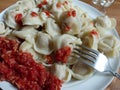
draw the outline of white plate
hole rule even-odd
[[[112,77],[111,75],[107,73],[103,73],[95,72],[95,73],[92,77],[87,80],[83,81],[73,81],[69,83],[63,85],[62,90],[103,90],[110,84],[113,79],[113,75]],[[81,8],[81,9],[89,14],[92,18],[97,18],[95,17],[100,16],[103,14],[101,13],[97,10],[91,6],[83,2],[76,0],[74,0],[74,5],[76,5]],[[120,60],[119,59],[120,57],[116,57],[118,58],[110,59],[110,61],[111,65],[113,69],[113,70],[118,71],[119,65]],[[1,87],[5,90],[15,90],[10,84],[6,82],[2,82],[1,84],[0,82],[0,87]],[[9,8],[5,10],[0,14],[0,20],[3,20],[3,16],[6,10],[10,9]],[[113,30],[112,32],[115,36],[119,38],[119,36],[116,30]]]

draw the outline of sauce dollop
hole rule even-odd
[[[48,71],[47,70],[42,64],[35,62],[35,61],[30,53],[20,51],[19,48],[19,43],[18,41],[9,39],[5,37],[0,37],[0,80],[5,80],[9,82],[18,88],[18,90],[60,90],[61,88],[62,81],[57,78],[57,77],[53,75]]]

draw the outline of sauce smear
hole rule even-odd
[[[12,40],[4,37],[0,37],[0,79],[1,81],[5,80],[9,82],[18,88],[18,90],[59,90],[61,89],[62,81],[58,79],[58,78],[47,71],[45,67],[41,64],[40,63],[36,63],[31,54],[26,52],[23,52],[18,49],[19,48],[19,44],[16,40]]]

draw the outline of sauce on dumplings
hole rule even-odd
[[[62,81],[58,79],[58,78],[47,71],[45,67],[41,64],[40,63],[36,63],[31,54],[26,52],[21,52],[23,51],[18,50],[19,44],[16,40],[12,40],[2,37],[0,37],[0,74],[1,80],[5,80],[11,83],[16,86],[20,90],[50,90],[54,90],[55,87],[57,89],[55,90],[60,90],[60,89],[62,82]]]
[[[22,19],[23,15],[20,13],[18,13],[17,15],[16,13],[15,20],[18,25],[22,25]]]

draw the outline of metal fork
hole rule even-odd
[[[73,53],[78,56],[79,56],[81,62],[82,62],[90,66],[100,72],[110,72],[111,74],[119,79],[120,79],[120,74],[118,74],[118,73],[113,71],[110,65],[107,57],[103,54],[96,50],[94,50],[85,46],[81,45],[76,45],[76,48],[73,49]]]

